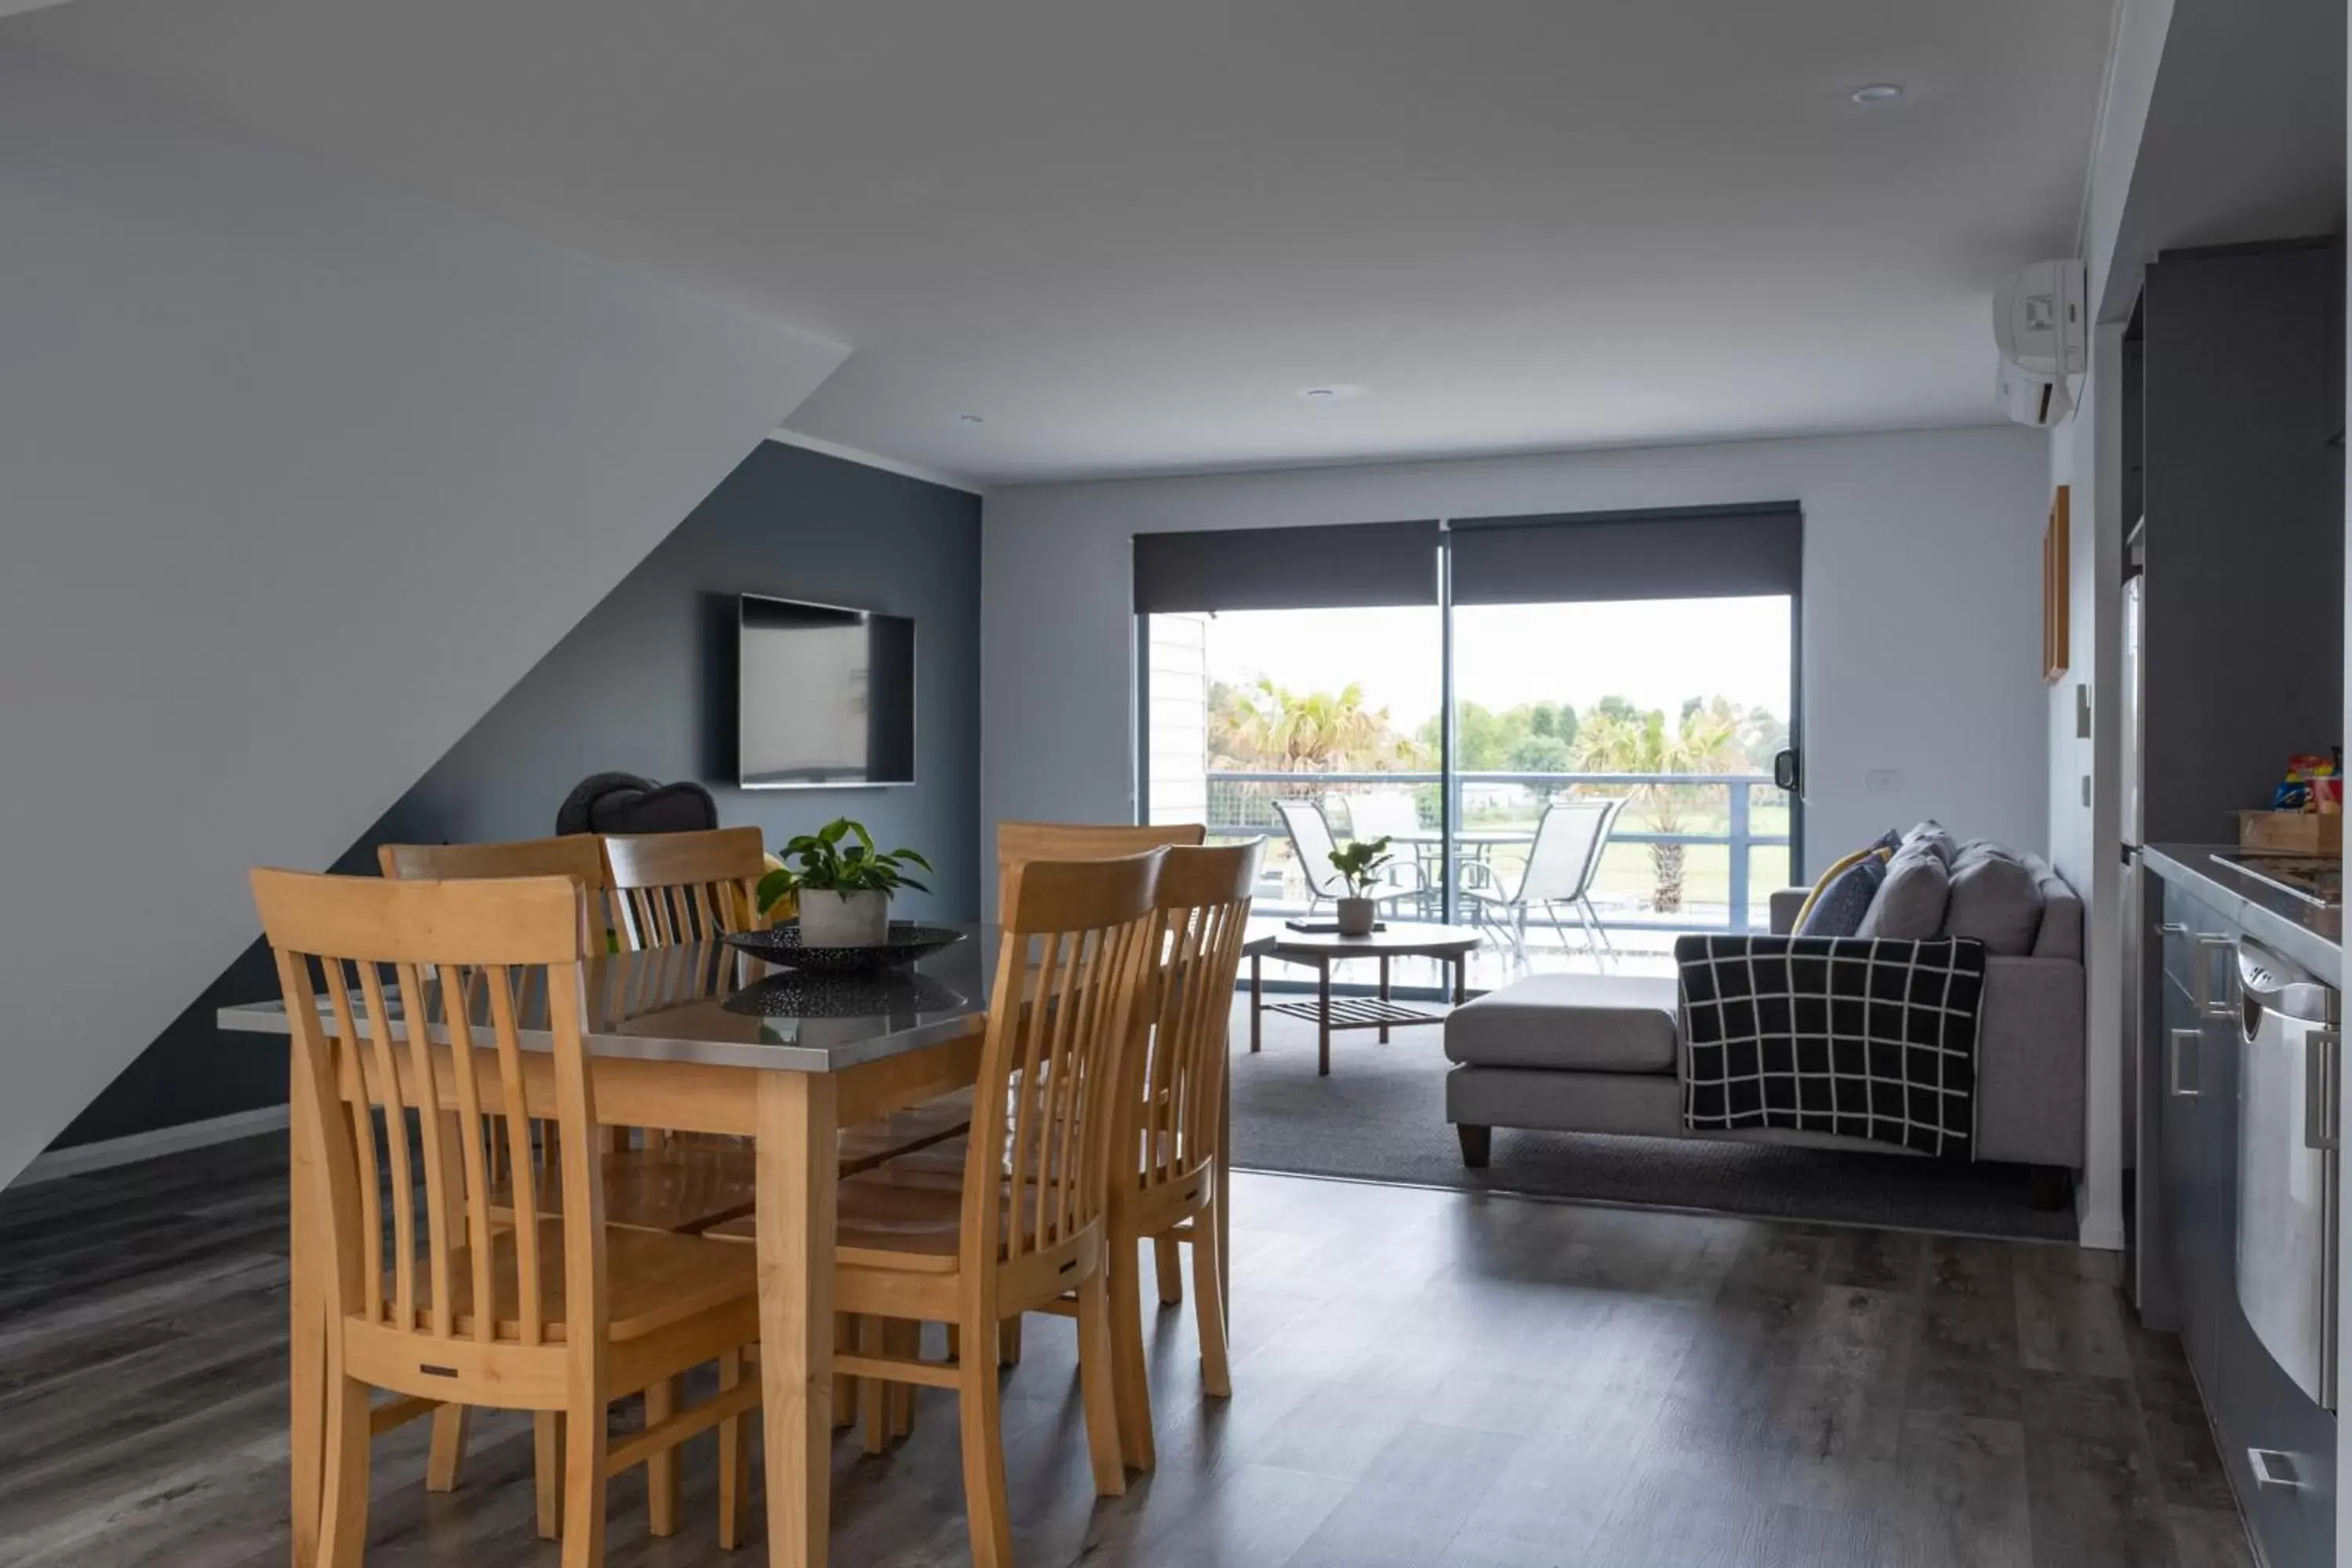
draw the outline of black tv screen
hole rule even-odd
[[[855,609],[747,595],[739,600],[739,774],[745,789],[912,784],[914,780],[915,627],[912,619]]]

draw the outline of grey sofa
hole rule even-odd
[[[1824,1135],[1774,1130],[1697,1133],[1683,1127],[1678,986],[1671,976],[1555,974],[1531,976],[1474,999],[1453,1011],[1444,1026],[1444,1049],[1454,1065],[1446,1080],[1447,1118],[1456,1126],[1466,1164],[1486,1165],[1493,1127],[1670,1137],[1708,1137],[1887,1152],[1879,1145]],[[2013,917],[1997,944],[1990,944],[1979,1022],[1975,1158],[2078,1170],[2083,1163],[2085,1024],[2082,905],[2075,890],[2039,858],[1970,845],[1976,852],[1999,854],[2023,868],[2039,910],[2028,934]],[[1800,888],[1771,896],[1772,931],[1787,935],[1807,894]],[[1944,839],[1947,860],[1963,851]],[[1965,928],[1939,934],[1977,935]]]

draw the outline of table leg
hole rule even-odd
[[[832,1428],[833,1277],[836,1213],[835,1086],[825,1075],[779,1071],[760,1074],[757,1093],[756,1210],[766,1503],[771,1568],[821,1568],[827,1559]]]
[[[319,1532],[322,1503],[327,1310],[320,1270],[332,1267],[331,1252],[325,1245],[312,1156],[316,1110],[299,1071],[292,1075],[289,1096],[289,1348],[291,1511],[292,1561],[295,1568],[313,1568],[319,1560]]]
[[[1454,974],[1453,1001],[1454,1005],[1461,1005],[1466,999],[1466,954],[1457,954],[1453,962]]]
[[[1330,1071],[1331,1013],[1330,963],[1327,957],[1318,965],[1318,1076],[1328,1076]]]
[[[1378,958],[1379,976],[1378,998],[1384,1005],[1391,1000],[1390,956],[1384,952]],[[1390,1027],[1384,1024],[1378,1030],[1378,1040],[1384,1045],[1391,1040]]]
[[[1249,1049],[1252,1054],[1260,1054],[1262,1044],[1262,956],[1254,953],[1251,957]]]

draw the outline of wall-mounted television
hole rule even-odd
[[[818,604],[746,595],[739,599],[739,777],[744,789],[908,784],[915,780],[915,625],[907,617]]]

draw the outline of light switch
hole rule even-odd
[[[1875,769],[1865,773],[1865,792],[1876,795],[1900,794],[1904,787],[1904,774],[1899,769]]]
[[[2092,775],[2085,774],[2081,777],[2081,803],[2085,808],[2092,805]]]
[[[2076,710],[2077,739],[2090,739],[2093,733],[2091,697],[2087,683],[2077,682],[2075,689],[2077,697]]]

